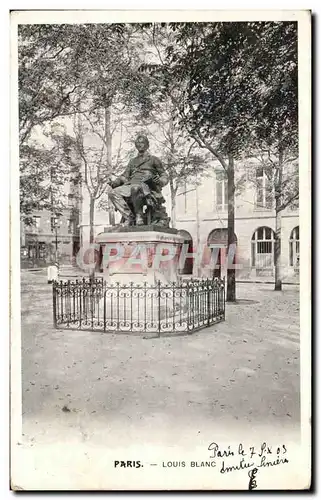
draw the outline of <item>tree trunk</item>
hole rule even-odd
[[[171,181],[170,180],[170,185],[171,203],[171,224],[173,228],[176,228],[176,191],[174,188],[173,182]]]
[[[89,219],[90,231],[89,242],[91,245],[94,241],[94,222],[95,204],[95,199],[94,197],[90,197],[90,202]]]
[[[234,197],[235,191],[234,168],[234,158],[230,155],[228,159],[227,179],[228,185],[228,250],[229,251],[231,245],[236,243],[235,240],[235,202]],[[228,261],[227,270],[227,287],[226,300],[229,302],[236,302],[236,290],[235,273],[235,269],[231,269]]]
[[[275,225],[275,261],[275,290],[278,291],[282,290],[281,267],[281,212],[277,210],[276,214]]]
[[[197,183],[195,188],[196,200],[196,249],[198,257],[196,260],[197,266],[197,277],[200,277],[201,273],[201,267],[200,269],[201,262],[201,258],[200,231],[200,227],[199,206],[199,198],[198,185]]]
[[[94,197],[90,197],[90,205],[89,218],[90,230],[89,241],[91,245],[94,241],[94,223],[95,203],[95,199]],[[93,265],[90,271],[89,275],[90,279],[93,279],[95,275],[95,266]],[[95,255],[94,253],[88,258],[93,258],[94,262],[95,260]],[[95,252],[92,249],[91,252]]]
[[[279,156],[278,168],[275,177],[275,207],[276,211],[275,226],[275,246],[274,250],[275,264],[275,291],[279,291],[282,290],[281,265],[281,208],[282,200],[281,198],[282,194],[281,190],[282,182],[283,153],[280,151]]]
[[[107,153],[107,167],[110,173],[112,170],[112,145],[111,122],[111,105],[107,103],[105,107],[105,137]],[[108,206],[109,220],[110,225],[115,226],[115,215],[114,208],[109,202]]]

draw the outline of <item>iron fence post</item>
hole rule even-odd
[[[159,279],[158,282],[158,337],[160,337],[161,331],[161,295],[161,283]]]
[[[107,315],[106,306],[106,299],[107,291],[106,288],[103,292],[104,300],[104,309],[103,313],[104,317],[103,322],[104,320],[104,333],[106,330],[106,320],[107,322],[106,313]]]
[[[57,328],[57,317],[56,300],[56,284],[54,280],[52,287],[53,286],[52,290],[53,296],[53,314],[54,328]]]
[[[61,301],[60,299],[60,304],[61,312],[60,310],[61,316],[61,320],[64,321],[64,311],[63,294],[63,282],[64,281],[60,280],[60,295]]]
[[[82,297],[83,292],[83,288],[81,286],[81,282],[79,282],[79,290],[78,288],[79,294],[79,328],[81,329],[82,322],[82,318],[83,304],[82,305],[83,299],[83,295]]]
[[[66,289],[67,287],[66,300],[65,306],[66,314],[66,318],[67,326],[69,326],[69,316],[71,308],[70,305],[70,279],[69,281],[68,279]]]
[[[211,289],[210,288],[210,283],[208,279],[206,283],[207,289],[207,323],[209,326],[210,322],[210,293]]]
[[[226,300],[225,291],[226,293],[225,286],[225,275],[223,278],[223,288],[222,292],[223,302],[223,317],[225,320],[225,308]]]

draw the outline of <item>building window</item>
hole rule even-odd
[[[184,184],[184,213],[186,214],[188,210],[187,201],[187,184],[185,179]]]
[[[275,253],[274,249],[275,243],[275,236],[274,232],[271,228],[267,227],[259,227],[254,233],[252,237],[252,267],[256,268],[259,275],[260,271],[269,270],[273,270],[274,265]]]
[[[55,231],[58,226],[58,217],[51,217],[51,232],[55,232]]]
[[[181,204],[184,214],[186,214],[188,210],[188,197],[187,199],[188,193],[192,190],[188,190],[187,187],[187,183],[185,179],[183,182],[183,185],[178,188],[177,192],[177,196],[182,196],[183,198],[183,207]]]
[[[184,245],[186,245],[187,251],[190,254],[194,253],[193,252],[193,241],[192,237],[188,231],[182,230],[178,230],[178,234],[184,238]],[[189,275],[193,274],[193,267],[194,261],[193,257],[189,257],[187,258],[186,258],[184,263],[184,267],[177,272],[182,275]]]
[[[70,193],[68,195],[68,206],[72,206],[74,205],[74,201],[75,197],[74,194]]]
[[[44,260],[46,257],[47,252],[46,243],[44,242],[39,242],[39,246],[38,249],[39,255],[38,255],[40,259]]]
[[[214,257],[214,262],[216,258],[215,266],[213,269],[213,277],[221,278],[222,266],[224,267],[224,263],[227,264],[228,252],[228,232],[227,228],[218,228],[211,231],[208,236],[207,240],[207,244],[210,249],[210,245],[216,245],[216,251],[213,247],[211,250],[211,256]],[[237,237],[234,232],[232,244],[237,245]],[[237,257],[235,252],[233,259],[233,264],[236,264]]]
[[[69,219],[68,222],[68,234],[74,234],[75,232],[75,220],[73,219]]]
[[[296,226],[292,231],[290,237],[289,243],[290,261],[290,266],[296,268],[294,269],[299,269],[300,263],[300,241],[299,230],[299,226]]]
[[[264,209],[271,210],[273,207],[273,185],[271,179],[269,179],[264,168],[258,168],[256,171],[256,200],[255,204],[257,209]]]
[[[216,207],[217,211],[227,211],[228,203],[228,186],[226,172],[224,171],[216,171]]]
[[[32,224],[34,232],[38,232],[40,228],[40,221],[41,217],[39,216],[33,216],[32,219]]]
[[[46,259],[47,255],[47,246],[45,242],[41,242],[34,241],[30,242],[29,242],[28,246],[24,250],[24,257],[26,257],[31,260],[36,260],[36,259],[44,261]]]

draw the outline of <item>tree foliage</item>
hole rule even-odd
[[[19,104],[21,172],[23,177],[26,163],[31,173],[33,166],[38,169],[42,168],[42,177],[47,178],[46,174],[53,160],[54,151],[48,151],[45,147],[31,147],[37,127],[42,127],[56,119],[75,115],[80,113],[92,115],[110,106],[117,95],[122,94],[124,99],[130,100],[133,85],[135,81],[134,72],[136,52],[135,44],[129,42],[135,35],[134,30],[130,25],[118,24],[72,24],[68,25],[19,25]],[[28,183],[28,193],[21,205],[22,215],[30,212],[36,205],[40,206],[42,200],[38,187]],[[22,178],[21,196],[26,192],[24,188],[26,178]],[[56,178],[52,178],[52,183],[56,182]],[[41,207],[46,208],[44,202]]]
[[[297,139],[297,42],[296,23],[277,22],[231,23],[185,23],[173,25],[176,43],[167,48],[167,80],[176,79],[177,84],[184,88],[184,99],[179,108],[179,120],[188,130],[224,164],[227,155],[231,153],[235,159],[242,153],[248,151],[254,140],[264,140],[273,145],[282,132],[284,146],[293,145]]]
[[[103,99],[111,97],[115,90],[115,81],[118,75],[123,74],[126,66],[130,64],[130,60],[123,63],[124,46],[126,41],[124,35],[125,25],[75,24],[66,25],[19,25],[19,97],[20,143],[24,142],[29,138],[33,128],[38,125],[62,116],[73,114],[78,111],[79,103],[89,100],[91,108],[100,107]]]
[[[36,143],[26,144],[22,145],[20,149],[20,211],[26,224],[32,223],[32,212],[45,209],[55,213],[61,212],[67,203],[67,194],[65,188],[67,182],[79,183],[79,165],[75,159],[73,139],[64,132],[58,134],[52,130],[46,134],[49,141],[45,147]]]

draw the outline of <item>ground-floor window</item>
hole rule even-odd
[[[213,277],[222,278],[222,263],[226,261],[228,253],[228,232],[227,228],[218,228],[211,231],[208,236],[207,242],[208,246],[213,245],[218,245],[220,246],[219,250],[216,250],[217,254],[215,255],[217,256],[215,268],[213,270]],[[237,245],[237,237],[234,232],[233,240],[232,240],[235,245]],[[236,252],[233,258],[233,264],[236,264]]]
[[[300,241],[299,230],[299,226],[296,226],[292,231],[290,237],[289,244],[290,262],[290,266],[298,270],[300,265]]]
[[[179,269],[179,273],[183,275],[189,275],[193,274],[193,267],[194,261],[193,257],[186,257],[183,269]],[[184,238],[184,244],[189,246],[188,247],[188,253],[193,253],[193,240],[191,235],[188,231],[182,230],[178,230],[178,234]]]
[[[274,249],[275,245],[275,235],[273,230],[268,227],[264,226],[258,228],[254,233],[252,237],[252,266],[258,270],[273,270],[275,263],[275,253]]]
[[[46,258],[47,252],[47,246],[45,242],[32,242],[28,244],[27,249],[27,254],[28,258],[31,258],[43,260]]]
[[[21,261],[22,267],[40,267],[45,266],[50,259],[51,247],[45,242],[28,240],[25,247],[21,247]]]

